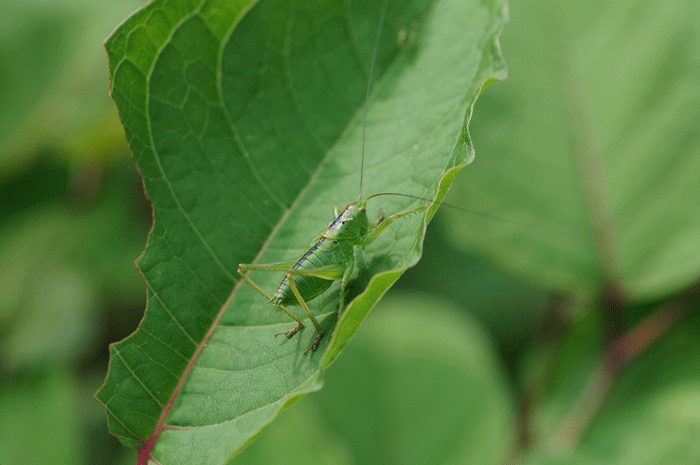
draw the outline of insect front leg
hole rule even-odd
[[[376,219],[374,225],[373,223],[372,228],[376,228],[382,221],[384,218],[383,212],[381,208],[380,208],[378,212],[378,215]]]
[[[369,232],[362,239],[359,245],[366,246],[372,242],[393,222],[398,219],[424,210],[430,205],[430,203],[402,212],[400,212],[383,219],[381,213],[376,224],[374,224]]]
[[[341,285],[339,301],[339,313],[343,312],[344,306],[344,299],[346,286],[353,271],[354,267],[354,261],[349,261],[346,268],[341,281]]]

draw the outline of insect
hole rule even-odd
[[[290,310],[287,306],[300,305],[316,329],[317,335],[313,343],[303,354],[316,350],[325,333],[308,306],[308,302],[322,294],[336,281],[340,280],[339,312],[344,309],[344,297],[347,284],[354,268],[354,248],[366,246],[374,241],[394,220],[428,209],[430,203],[385,217],[380,213],[376,220],[371,224],[366,211],[366,205],[370,199],[384,195],[402,195],[404,194],[381,193],[362,199],[362,187],[364,167],[364,150],[369,94],[381,29],[388,4],[387,0],[382,9],[369,75],[364,113],[359,192],[358,200],[349,204],[339,213],[335,212],[336,218],[330,224],[315,240],[307,251],[294,260],[263,264],[239,264],[237,270],[242,279],[271,303],[283,311],[298,323],[291,331],[276,334],[291,338],[304,327],[303,319]],[[247,274],[257,270],[269,270],[286,271],[283,278],[272,296],[256,284]]]

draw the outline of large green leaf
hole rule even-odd
[[[333,210],[357,199],[362,138],[362,109],[381,6],[378,2],[311,2],[296,5],[279,0],[264,0],[257,3],[154,1],[125,22],[107,42],[113,93],[148,194],[154,205],[154,224],[145,254],[137,261],[148,289],[148,306],[139,330],[111,348],[110,372],[97,397],[107,410],[111,431],[126,444],[142,448],[142,460],[151,453],[161,463],[225,463],[282,410],[305,393],[321,387],[323,371],[348,341],[373,305],[406,268],[419,260],[425,223],[434,210],[399,221],[357,256],[343,315],[338,319],[338,285],[310,303],[328,334],[316,354],[302,355],[316,334],[308,328],[289,341],[272,335],[294,327],[290,319],[238,279],[236,267],[241,262],[268,262],[297,257],[333,218]],[[505,18],[503,2],[424,1],[389,3],[378,52],[368,116],[363,196],[394,192],[441,199],[459,168],[474,158],[467,128],[472,106],[485,81],[506,75],[496,40]],[[426,202],[399,197],[382,197],[370,203],[370,215],[395,212]],[[258,272],[250,276],[264,288],[272,291],[281,278],[280,273]]]
[[[579,288],[597,294],[602,281],[615,280],[635,302],[664,296],[686,287],[700,278],[700,130],[700,3],[695,0],[675,0],[661,3],[639,0],[580,2],[537,1],[513,1],[510,9],[516,27],[506,29],[501,43],[509,61],[509,80],[486,94],[478,108],[480,125],[474,128],[474,141],[481,155],[457,184],[454,198],[467,204],[469,208],[539,226],[534,228],[470,218],[444,211],[451,216],[449,229],[456,243],[484,251],[505,266],[546,285],[566,291]]]

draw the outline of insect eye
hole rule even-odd
[[[346,218],[343,220],[343,224],[353,221],[353,218]]]

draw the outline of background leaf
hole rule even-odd
[[[700,176],[700,134],[697,123],[700,118],[700,5],[693,0],[676,0],[662,5],[651,2],[629,0],[616,3],[596,2],[581,5],[543,1],[513,6],[513,18],[521,26],[506,29],[502,43],[513,53],[509,60],[511,79],[487,93],[481,105],[480,124],[474,128],[475,145],[490,155],[482,157],[463,176],[450,199],[476,210],[539,226],[523,227],[448,212],[450,237],[459,247],[480,250],[508,268],[561,291],[598,292],[601,282],[615,280],[633,302],[658,298],[685,288],[700,277]]]
[[[700,418],[700,405],[697,401],[700,390],[700,352],[697,345],[700,315],[697,311],[667,333],[652,347],[632,362],[615,382],[605,400],[605,404],[573,449],[567,446],[568,437],[562,437],[562,432],[567,432],[561,426],[570,410],[574,407],[596,367],[599,356],[601,334],[599,313],[593,312],[575,324],[563,344],[559,358],[560,362],[545,400],[538,410],[533,435],[542,446],[530,448],[523,462],[528,464],[557,463],[636,463],[646,465],[669,463],[689,464],[695,462],[700,453],[697,441],[697,423]],[[574,424],[574,433],[584,433],[577,429]],[[600,383],[593,389],[598,389],[606,383]]]
[[[144,232],[133,218],[131,206],[113,190],[113,186],[106,186],[107,194],[100,205],[89,213],[76,211],[57,201],[48,202],[27,211],[4,224],[0,262],[0,279],[7,287],[0,297],[0,350],[4,353],[3,367],[10,372],[45,363],[71,364],[90,345],[98,331],[96,309],[101,302],[111,302],[117,294],[121,302],[131,301],[133,306],[143,298],[139,280],[128,268],[122,268],[122,256],[138,253],[137,240]]]
[[[201,4],[152,3],[125,22],[108,41],[113,92],[150,199],[154,202],[154,225],[146,251],[138,263],[148,285],[149,304],[138,332],[112,347],[110,374],[97,396],[107,409],[111,430],[126,444],[141,446],[146,439],[160,463],[187,463],[193,455],[212,463],[225,462],[278,413],[304,393],[320,388],[322,371],[337,355],[376,301],[407,267],[419,259],[425,219],[423,214],[397,223],[360,254],[347,299],[359,296],[344,313],[334,338],[326,337],[318,353],[304,358],[301,354],[315,336],[309,328],[288,342],[271,336],[293,326],[286,316],[236,279],[236,264],[256,260],[267,262],[297,257],[331,220],[333,208],[357,199],[364,93],[381,5],[371,2],[292,5],[277,1],[261,1],[249,7],[226,2]],[[505,74],[495,39],[503,23],[503,5],[442,1],[389,4],[378,55],[367,127],[364,196],[386,191],[441,198],[460,166],[470,161],[473,153],[466,129],[474,101],[485,81]],[[338,286],[334,286],[311,306],[330,335],[337,318]],[[391,213],[426,202],[385,197],[370,208]],[[254,279],[265,289],[274,289],[281,275],[255,272]]]
[[[67,2],[48,0],[40,2],[25,2],[17,0],[0,0],[0,8],[9,13],[0,18],[0,104],[3,116],[0,120],[0,181],[5,181],[31,167],[32,162],[50,155],[63,164],[102,163],[123,156],[122,147],[123,132],[113,106],[105,91],[105,68],[104,52],[101,42],[118,21],[141,4],[141,0],[129,0],[117,2],[95,1],[80,1]]]
[[[64,371],[25,373],[23,377],[3,385],[3,395],[0,399],[0,413],[3,418],[20,418],[24,421],[17,423],[0,423],[0,432],[3,438],[0,448],[0,456],[4,463],[69,463],[78,461],[84,454],[85,442],[79,438],[80,417],[74,406],[76,399],[74,395],[74,382],[68,371]],[[30,450],[16,448],[14,444],[29,444],[29,439],[36,439],[36,431],[45,429],[54,432],[38,443]]]

